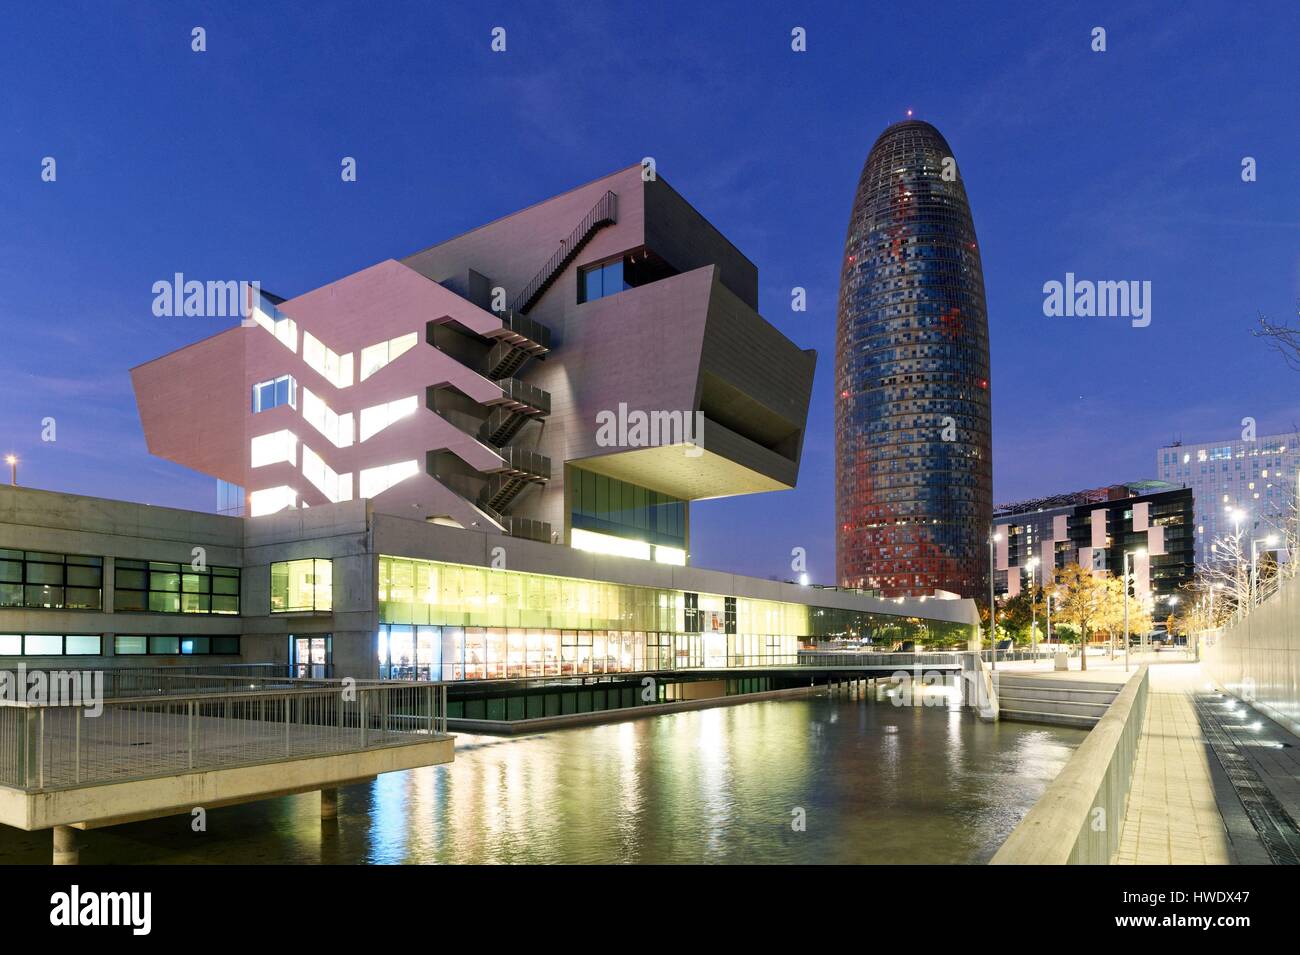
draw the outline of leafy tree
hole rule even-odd
[[[1107,582],[1075,563],[1067,566],[1058,572],[1054,606],[1060,621],[1070,625],[1077,630],[1081,644],[1081,669],[1087,670],[1087,648],[1091,633],[1104,621],[1108,599]]]

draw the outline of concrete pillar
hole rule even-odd
[[[52,864],[57,865],[79,865],[78,833],[75,828],[68,826],[54,826],[53,831],[53,853]]]
[[[329,788],[320,790],[320,816],[322,820],[333,820],[337,819],[338,813],[338,792],[337,788]]]

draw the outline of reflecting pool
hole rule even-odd
[[[931,706],[812,697],[731,706],[509,738],[458,735],[455,764],[391,774],[340,791],[338,822],[321,823],[316,793],[208,811],[205,832],[194,832],[188,815],[83,833],[82,863],[825,863],[957,863],[986,861],[1051,781],[1086,734],[1082,730],[1012,723],[982,724],[941,696]],[[49,863],[51,835],[0,828],[0,863]]]

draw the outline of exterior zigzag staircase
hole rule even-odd
[[[485,348],[479,371],[502,390],[502,400],[488,405],[476,403],[449,385],[429,390],[428,407],[473,436],[500,458],[501,467],[472,474],[462,460],[446,451],[431,452],[427,471],[473,504],[506,534],[547,542],[552,534],[548,523],[510,514],[513,505],[530,487],[546,485],[552,475],[550,458],[513,443],[531,422],[545,419],[551,412],[551,394],[517,377],[530,359],[543,360],[550,349],[550,328],[526,316],[599,229],[617,221],[617,195],[607,191],[503,312],[498,312],[504,333],[493,337]],[[462,334],[445,328],[440,334]]]

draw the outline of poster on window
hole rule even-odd
[[[725,621],[723,612],[714,610],[705,610],[701,612],[703,619],[703,632],[708,633],[725,633]]]

